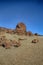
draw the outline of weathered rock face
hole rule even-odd
[[[18,41],[14,40],[7,39],[5,36],[1,36],[0,39],[0,46],[2,46],[6,48],[6,49],[11,48],[11,46],[17,47],[21,46],[19,39]]]
[[[30,31],[29,31],[27,32],[26,33],[27,36],[32,36],[34,34]]]
[[[12,34],[13,32],[13,30],[9,29],[7,29],[6,33],[8,33]]]
[[[26,33],[26,27],[24,23],[18,23],[16,27],[16,33],[22,35]]]
[[[26,27],[24,23],[21,22],[16,25],[16,29],[14,30],[15,29],[10,29],[2,27],[0,27],[0,34],[6,33],[13,34],[24,35],[25,35],[31,36],[32,34],[32,32],[31,31],[27,32],[26,29]],[[36,33],[36,35],[37,35],[37,34]]]
[[[0,32],[5,32],[7,29],[3,27],[0,27]]]
[[[12,44],[11,45],[15,47],[17,47],[21,46],[19,39],[18,41],[14,40],[12,40]]]
[[[15,30],[11,29],[3,28],[5,27],[0,27],[0,33],[6,33],[4,32],[12,34],[16,33]]]

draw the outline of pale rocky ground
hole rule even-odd
[[[7,39],[14,39],[18,40],[18,38],[23,38],[25,40],[21,40],[21,46],[19,47],[11,47],[10,49],[6,49],[2,47],[0,47],[0,65],[43,65],[43,36],[37,36],[39,37],[33,36],[28,37],[30,36],[21,36],[15,35],[11,34],[13,35],[7,34],[5,32],[4,36],[5,35]],[[36,43],[31,43],[31,42],[34,38],[38,38],[39,40],[39,42],[35,44]]]

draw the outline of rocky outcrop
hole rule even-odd
[[[26,29],[26,25],[23,23],[21,22],[17,24],[15,29],[10,29],[2,27],[0,27],[0,34],[6,33],[13,34],[23,35],[32,36],[33,35],[38,36],[38,34],[36,33],[34,34],[30,31],[27,32]]]
[[[17,32],[15,30],[2,27],[0,27],[0,33],[6,33],[15,34]]]
[[[6,33],[13,34],[23,35],[32,36],[32,32],[30,31],[27,32],[26,29],[26,25],[23,23],[21,22],[17,24],[15,29],[10,29],[2,27],[0,27],[0,34]],[[35,35],[37,35],[36,33]]]
[[[30,31],[29,31],[27,32],[26,33],[27,36],[32,36],[34,34]]]
[[[6,39],[5,36],[1,36],[3,37],[0,37],[0,46],[2,46],[6,48],[7,49],[12,47],[10,46],[19,47],[21,45],[19,39],[18,41],[14,40]]]
[[[24,23],[18,23],[16,26],[16,33],[22,35],[26,33],[26,27]]]

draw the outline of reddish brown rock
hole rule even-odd
[[[27,32],[26,33],[27,36],[32,36],[34,34],[30,31],[29,31]]]
[[[14,34],[15,32],[15,30],[2,27],[0,27],[0,34],[7,33]]]
[[[10,42],[10,41],[6,39],[4,43],[2,44],[4,45],[6,49],[11,47]]]
[[[0,32],[6,32],[7,30],[7,28],[1,27],[0,28]]]
[[[2,38],[0,38],[0,47],[2,44]]]
[[[38,39],[34,39],[33,38],[32,43],[36,43],[40,41]]]
[[[3,36],[4,37],[0,38],[0,46],[2,46],[6,48],[7,49],[12,47],[10,46],[19,47],[21,45],[19,39],[18,41],[14,40],[11,40],[7,39]]]
[[[0,47],[1,45],[2,47],[3,41],[5,41],[5,36],[1,36],[0,39]]]
[[[12,44],[11,45],[15,47],[19,47],[21,45],[20,42],[21,41],[12,40]]]
[[[10,40],[7,40],[3,35],[0,39],[0,46],[2,46],[6,48],[10,48],[10,43],[11,45]]]
[[[16,27],[16,33],[21,35],[25,34],[26,30],[26,27],[24,23],[18,23]]]

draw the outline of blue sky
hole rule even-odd
[[[32,31],[33,33],[37,33],[36,32],[43,35],[43,29],[42,31],[43,27],[43,1],[41,0],[20,0],[22,1],[18,0],[0,0],[0,27],[4,27],[8,28],[15,29],[16,26],[18,22],[22,22],[25,23],[27,30],[28,31]]]

